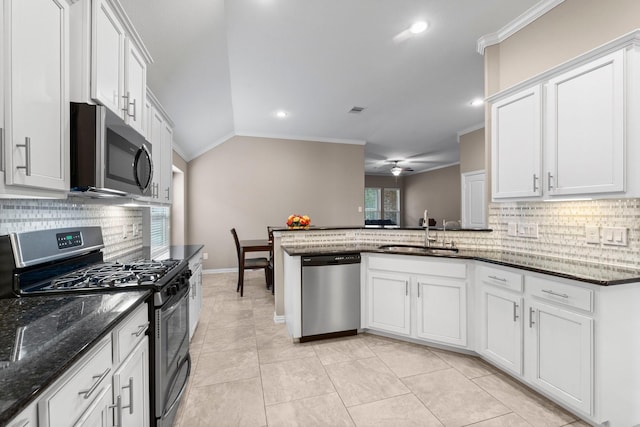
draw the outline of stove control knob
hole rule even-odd
[[[168,287],[167,291],[169,295],[176,295],[178,292],[178,286],[176,285],[172,285]]]
[[[184,278],[185,276],[188,280],[191,276],[192,278],[192,271],[189,269],[187,269],[184,273]]]

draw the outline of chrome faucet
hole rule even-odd
[[[430,247],[429,231],[429,227],[428,212],[426,209],[424,212],[424,216],[423,225],[425,229],[425,241],[424,246],[426,247]]]

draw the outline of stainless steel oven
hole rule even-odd
[[[59,294],[71,292],[117,292],[127,290],[148,289],[152,291],[152,307],[149,312],[151,326],[149,336],[151,341],[150,348],[149,394],[151,405],[151,425],[172,426],[180,399],[185,390],[191,366],[189,351],[189,278],[191,274],[186,260],[138,260],[125,263],[104,262],[102,252],[104,245],[100,227],[79,227],[71,228],[34,231],[0,236],[0,298],[27,297],[31,295]],[[11,354],[0,354],[0,366],[11,358]]]
[[[187,387],[187,381],[191,368],[191,361],[189,353],[189,302],[188,298],[189,290],[188,280],[181,278],[167,289],[167,299],[158,306],[158,298],[156,293],[155,310],[155,378],[157,382],[155,387],[156,415],[157,426],[163,426],[172,427],[181,397]]]

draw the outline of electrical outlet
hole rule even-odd
[[[517,224],[512,222],[511,222],[509,223],[508,224],[508,235],[511,236],[517,236]]]
[[[123,224],[122,229],[122,238],[125,239],[127,238],[128,234],[127,225],[125,224]]]
[[[206,253],[203,253],[203,260],[208,260],[208,253],[204,252]]]
[[[585,235],[586,243],[593,244],[599,244],[600,242],[600,231],[599,227],[595,226],[585,226]]]
[[[132,226],[133,232],[133,236],[138,236],[139,232],[139,224],[135,223]]]

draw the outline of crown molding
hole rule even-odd
[[[564,0],[543,0],[526,11],[521,15],[496,32],[485,35],[479,38],[477,42],[477,50],[479,54],[483,55],[486,47],[500,43],[515,33],[533,22],[560,4],[564,2]]]
[[[255,137],[277,139],[292,140],[316,142],[333,143],[341,144],[360,145],[366,145],[366,140],[331,138],[313,137],[301,136],[278,134],[272,134],[240,131],[236,131],[235,135],[240,136]]]

